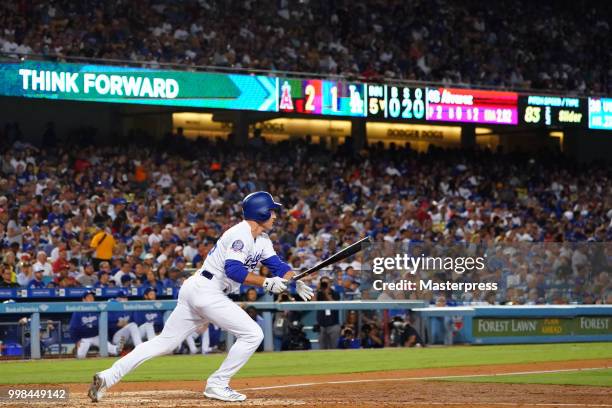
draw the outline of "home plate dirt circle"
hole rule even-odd
[[[239,403],[230,403],[219,401],[215,401],[205,398],[201,392],[188,391],[184,390],[166,390],[160,391],[152,390],[150,391],[128,391],[114,394],[110,394],[99,403],[94,406],[99,407],[145,407],[168,408],[215,407],[232,405],[266,407],[307,405],[306,401],[301,401],[293,399],[273,398],[250,398],[246,401]],[[87,406],[92,404],[88,397],[83,394],[79,393],[71,398],[71,404],[65,406],[69,407],[80,406],[80,407]]]
[[[299,406],[320,408],[337,407],[365,407],[380,408],[396,407],[429,408],[445,406],[456,408],[470,407],[573,408],[591,407],[612,408],[612,387],[556,385],[449,382],[436,380],[446,377],[475,377],[485,375],[506,375],[514,373],[539,373],[590,370],[612,367],[612,359],[591,360],[467,367],[439,368],[382,372],[281,377],[243,378],[232,381],[232,386],[249,397],[245,402],[231,403],[209,400],[202,395],[204,381],[121,382],[111,389],[100,403],[92,404],[86,394],[89,384],[68,384],[70,398],[66,402],[27,404],[48,407],[83,408],[88,407],[188,408],[229,406],[266,407],[286,407]],[[0,407],[27,405],[4,400],[0,402]]]

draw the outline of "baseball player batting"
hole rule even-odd
[[[237,339],[220,367],[207,379],[204,394],[208,398],[232,402],[246,400],[246,396],[232,389],[229,385],[231,379],[255,352],[263,339],[263,332],[257,323],[251,319],[247,313],[230,299],[227,294],[237,291],[241,284],[263,287],[267,292],[277,294],[286,290],[288,280],[295,275],[289,266],[276,255],[272,243],[265,232],[272,228],[281,204],[275,202],[269,193],[261,191],[247,195],[242,202],[244,220],[225,231],[210,251],[202,267],[184,282],[179,293],[177,305],[169,317],[160,335],[135,347],[133,351],[117,361],[108,369],[95,374],[88,393],[92,401],[99,402],[106,390],[114,385],[135,368],[150,358],[170,353],[202,325],[211,322],[234,335]],[[306,302],[312,298],[313,290],[301,281],[296,281],[297,294]],[[269,268],[275,277],[265,278],[252,272],[259,262]]]

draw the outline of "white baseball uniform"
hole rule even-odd
[[[236,341],[219,369],[208,378],[207,387],[227,387],[232,376],[244,365],[259,346],[263,338],[263,332],[259,325],[240,307],[225,295],[239,289],[240,283],[226,276],[226,261],[240,261],[249,272],[253,271],[259,261],[264,261],[276,255],[268,235],[263,233],[254,239],[249,225],[245,220],[225,231],[208,255],[202,267],[193,275],[185,281],[180,290],[177,305],[166,322],[160,335],[139,345],[131,352],[113,364],[110,368],[99,373],[109,388],[124,376],[145,361],[153,357],[170,353],[202,325],[211,322],[222,329],[230,332],[236,337]],[[282,273],[288,269],[285,263],[277,272]]]
[[[142,336],[140,332],[139,328],[134,322],[130,322],[114,333],[112,340],[113,344],[118,344],[121,338],[124,338],[126,342],[130,341],[136,346],[142,343]]]
[[[81,359],[86,357],[89,350],[92,345],[99,348],[99,336],[95,336],[93,337],[80,339],[77,349],[76,354],[76,358]],[[117,346],[107,341],[107,349],[110,355],[118,355],[118,350]]]

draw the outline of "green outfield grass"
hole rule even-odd
[[[442,379],[442,381],[497,383],[542,384],[571,385],[584,385],[612,387],[612,369],[603,369],[599,370],[588,370],[568,372],[552,373],[533,374],[502,376],[492,376],[465,378]]]
[[[326,374],[442,367],[470,366],[588,359],[612,358],[612,343],[579,343],[574,344],[518,345],[496,346],[462,346],[445,348],[358,350],[345,350],[273,353],[257,353],[239,373],[239,377],[260,377]],[[21,383],[54,383],[89,382],[92,374],[109,366],[117,359],[113,358],[100,359],[92,358],[85,360],[64,359],[60,360],[20,361],[0,362],[0,384]],[[165,356],[147,361],[124,379],[127,381],[203,380],[219,366],[225,355]]]

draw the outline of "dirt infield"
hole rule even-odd
[[[249,398],[246,402],[229,404],[207,400],[202,395],[203,382],[197,381],[153,382],[124,382],[116,385],[96,407],[105,408],[133,407],[146,408],[242,406],[283,407],[301,406],[306,407],[406,407],[417,408],[451,406],[455,408],[470,407],[612,407],[612,388],[583,386],[501,384],[441,382],[435,380],[441,377],[487,375],[612,367],[612,359],[602,359],[531,364],[495,365],[491,366],[444,368],[331,375],[237,379],[232,383],[233,387],[246,393]],[[39,403],[34,405],[73,408],[93,405],[86,396],[87,384],[70,384],[70,401],[63,403]],[[25,405],[5,402],[0,402],[0,407]]]

